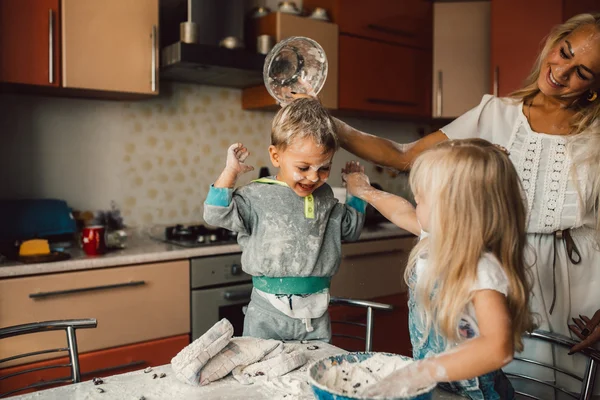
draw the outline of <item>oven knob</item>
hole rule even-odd
[[[231,267],[231,275],[235,276],[240,275],[241,275],[242,271],[242,269],[241,265],[237,264],[233,264]]]
[[[215,234],[211,234],[209,238],[209,241],[212,242],[216,242],[217,240],[217,235]]]
[[[205,237],[203,235],[199,235],[201,236],[198,236],[197,241],[199,243],[205,243]]]

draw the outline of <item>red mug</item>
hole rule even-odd
[[[106,249],[105,238],[105,228],[102,226],[88,226],[83,228],[82,235],[82,247],[85,253],[90,256],[99,255],[105,253]]]

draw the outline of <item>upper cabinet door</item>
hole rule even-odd
[[[59,59],[59,0],[0,0],[0,81],[4,82],[50,86],[59,86]]]
[[[63,86],[69,88],[148,94],[158,94],[158,0],[62,0],[62,54]]]
[[[434,40],[433,63],[433,117],[440,118],[450,118],[459,116],[478,104],[484,94],[489,92],[490,85],[489,72],[490,52],[489,48],[490,34],[490,1],[473,1],[471,2],[434,2]]]
[[[500,96],[505,96],[521,87],[529,73],[543,44],[543,40],[550,31],[553,26],[562,23],[563,0],[491,0],[491,66],[493,79],[492,84],[493,93]]]

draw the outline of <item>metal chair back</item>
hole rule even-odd
[[[81,381],[76,334],[77,329],[95,328],[98,325],[96,319],[73,319],[71,320],[63,320],[39,322],[0,328],[0,340],[16,336],[42,332],[62,330],[66,331],[66,347],[44,350],[21,354],[2,359],[0,359],[0,368],[5,363],[11,361],[44,354],[68,352],[69,360],[68,364],[53,365],[43,367],[31,368],[0,377],[0,388],[3,381],[20,375],[48,369],[69,367],[71,376],[52,380],[37,382],[33,384],[4,393],[0,393],[0,398],[9,396],[16,393],[30,389],[38,388],[63,383],[76,383]]]
[[[331,324],[343,324],[365,327],[365,337],[359,336],[333,333],[332,336],[341,337],[365,341],[365,351],[369,353],[372,349],[373,333],[374,325],[373,314],[374,310],[378,310],[389,311],[393,310],[393,306],[391,305],[374,302],[363,300],[359,300],[331,297],[330,302],[331,305],[343,305],[362,308],[366,309],[366,316],[365,323],[352,321],[346,321],[332,320]]]
[[[600,351],[593,348],[588,348],[580,351],[587,359],[586,369],[584,375],[580,376],[556,366],[525,358],[515,357],[518,361],[543,367],[581,382],[581,390],[577,393],[560,386],[555,383],[518,373],[506,373],[510,380],[517,381],[525,381],[535,383],[529,386],[533,389],[541,385],[552,388],[555,394],[555,399],[557,394],[561,394],[567,397],[579,400],[591,400],[593,397],[593,391],[597,369],[600,362]],[[577,343],[577,342],[568,337],[555,333],[539,330],[537,330],[525,336],[528,338],[537,340],[555,345],[568,350]],[[528,393],[516,390],[517,398],[544,400],[532,393]]]

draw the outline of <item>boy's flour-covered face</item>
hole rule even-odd
[[[271,161],[275,167],[279,168],[277,175],[277,179],[285,183],[300,197],[306,197],[312,193],[326,182],[330,174],[331,167],[334,151],[326,149],[323,145],[319,145],[311,137],[297,138],[288,146],[284,150],[273,145],[269,147]]]

